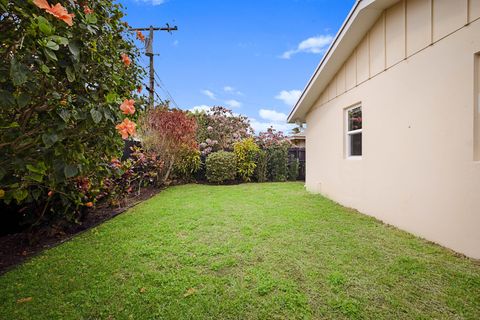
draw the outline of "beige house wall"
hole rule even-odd
[[[385,12],[359,45],[307,115],[307,138],[306,185],[308,190],[321,193],[341,203],[420,236],[475,258],[480,258],[480,142],[478,95],[480,91],[480,78],[474,71],[479,69],[480,59],[474,55],[480,50],[480,0],[408,0],[400,2]],[[345,157],[345,109],[356,104],[362,104],[363,120],[363,156],[361,160],[350,160]]]

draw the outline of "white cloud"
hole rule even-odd
[[[136,0],[136,2],[141,2],[148,3],[155,6],[158,5],[160,5],[166,2],[166,0]]]
[[[290,59],[294,55],[301,52],[319,54],[321,54],[325,52],[330,44],[333,40],[333,36],[328,34],[309,38],[300,42],[296,49],[291,50],[284,52],[281,56],[281,58],[286,59]]]
[[[272,127],[278,131],[281,131],[285,133],[288,133],[294,126],[285,122],[282,123],[265,121],[260,121],[254,118],[250,118],[250,123],[256,134],[260,133],[261,132],[266,132],[268,128]]]
[[[287,105],[291,107],[295,105],[296,101],[297,102],[301,95],[302,91],[298,90],[292,90],[288,91],[286,90],[282,90],[275,98],[282,101]]]
[[[259,114],[262,119],[274,122],[286,122],[287,118],[287,115],[283,113],[275,111],[275,110],[264,109],[260,109]]]
[[[194,112],[201,112],[203,111],[208,112],[210,110],[210,106],[204,105],[200,105],[196,106],[192,107],[194,108],[189,109],[189,111]]]
[[[213,100],[216,100],[216,95],[211,91],[206,89],[201,91],[202,93],[203,94]]]
[[[237,108],[241,107],[242,103],[236,100],[233,99],[225,101],[226,105],[231,108]]]
[[[295,126],[286,122],[287,118],[287,115],[281,112],[275,110],[269,109],[259,109],[259,115],[261,119],[260,121],[255,118],[250,118],[250,122],[252,127],[257,134],[261,132],[265,132],[268,128],[272,127],[278,131],[283,131],[281,132],[287,133]]]
[[[223,88],[224,92],[231,94],[242,95],[242,92],[241,92],[237,90],[233,87],[229,86],[226,86]]]

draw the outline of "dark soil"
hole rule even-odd
[[[0,274],[4,273],[46,249],[56,246],[72,238],[76,235],[96,226],[122,213],[141,202],[150,198],[160,192],[162,189],[154,188],[144,188],[139,195],[133,195],[122,201],[121,207],[110,207],[105,204],[90,210],[83,220],[79,223],[75,224],[59,221],[52,226],[39,228],[32,230],[6,235],[0,237]]]

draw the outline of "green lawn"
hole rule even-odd
[[[457,257],[447,250],[390,227],[317,195],[308,194],[301,183],[272,183],[268,184],[246,184],[235,186],[213,186],[191,185],[173,187],[110,221],[60,246],[45,252],[31,261],[0,277],[0,319],[299,319],[383,319],[480,319],[480,264],[471,260]]]

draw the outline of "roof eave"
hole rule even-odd
[[[313,105],[318,99],[320,94],[326,87],[357,46],[377,20],[384,10],[399,0],[357,0],[329,48],[320,62],[295,105],[287,118],[288,123],[305,122],[305,116]]]

